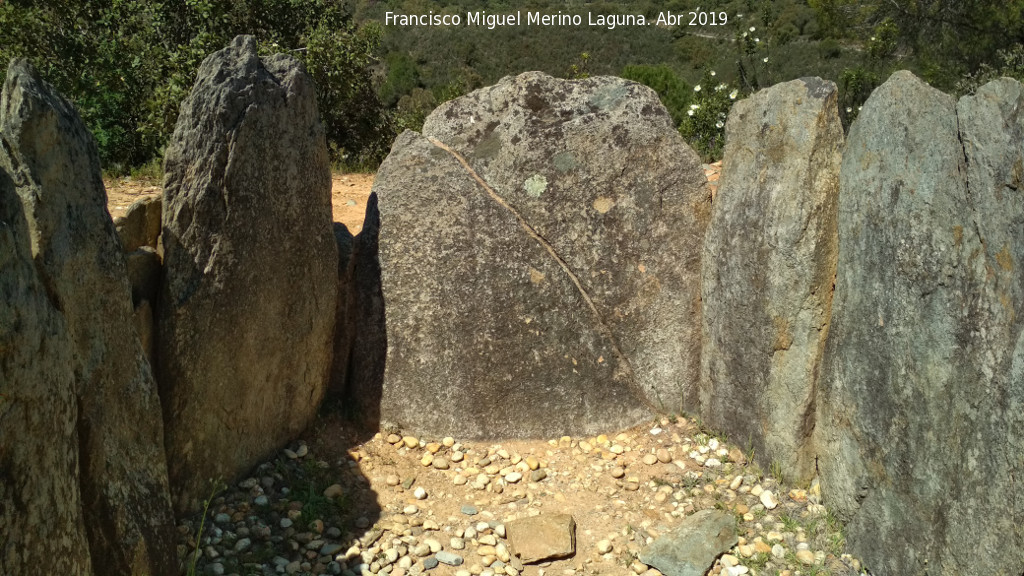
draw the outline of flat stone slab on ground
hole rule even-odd
[[[575,534],[576,524],[574,518],[566,513],[555,515],[543,515],[506,522],[506,530],[514,552],[526,564],[540,562],[547,560],[570,557],[575,554]]]
[[[639,556],[640,561],[659,570],[666,576],[703,576],[714,564],[717,557],[731,549],[738,541],[735,518],[730,514],[716,510],[701,510],[683,520],[678,527],[658,538],[642,551]]]

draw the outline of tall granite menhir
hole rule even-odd
[[[63,318],[49,300],[33,264],[28,229],[22,204],[7,170],[6,162],[0,162],[0,345],[0,573],[12,576],[27,576],[39,573],[42,565],[47,572],[80,576],[91,576],[91,562],[85,532],[78,481],[78,459],[77,412],[71,342]],[[0,147],[9,145],[0,133]]]
[[[330,367],[338,288],[338,251],[331,224],[330,167],[312,82],[301,63],[285,54],[259,58],[254,38],[242,35],[203,61],[193,90],[182,105],[176,128],[166,153],[163,217],[165,273],[158,309],[158,356],[172,494],[177,511],[192,509],[210,493],[211,481],[230,481],[301,433],[314,417],[325,390]]]
[[[1020,575],[1024,570],[1024,457],[1024,280],[1020,267],[1024,259],[1024,97],[1020,83],[1004,78],[957,102],[905,72],[898,72],[874,92],[850,131],[840,176],[838,276],[818,400],[819,465],[825,502],[849,522],[846,533],[853,553],[861,557],[875,575]]]
[[[703,338],[701,412],[705,422],[744,446],[752,447],[762,466],[777,463],[788,479],[807,482],[816,474],[813,439],[816,386],[830,316],[837,251],[836,211],[843,131],[838,114],[836,85],[818,78],[807,78],[773,86],[735,104],[727,122],[723,173],[704,247],[702,266]]]
[[[700,348],[699,261],[711,200],[698,156],[682,140],[653,90],[614,77],[567,81],[529,72],[442,105],[427,118],[421,135],[410,131],[400,136],[378,174],[373,190],[379,199],[380,253],[387,339],[381,419],[427,435],[457,433],[467,437],[545,436],[594,432],[631,425],[649,417],[651,409],[673,411],[696,406]]]
[[[62,382],[59,378],[52,381],[54,410],[67,418],[54,433],[56,443],[67,441],[65,426],[76,425],[83,519],[96,575],[171,575],[176,564],[175,533],[169,497],[160,403],[151,369],[133,324],[132,297],[120,244],[107,208],[96,143],[73,107],[23,61],[14,61],[9,69],[0,102],[0,131],[5,145],[0,149],[0,166],[7,170],[24,205],[35,265],[49,298],[64,317],[73,353],[67,365],[73,369],[78,410],[64,406]],[[41,344],[42,354],[57,355],[61,338]],[[42,531],[50,519],[35,517]],[[56,463],[55,474],[61,475],[66,463]],[[46,562],[35,570],[57,571]],[[69,492],[69,507],[78,496]],[[46,368],[55,374],[61,365]],[[33,424],[34,433],[46,432]],[[72,557],[83,553],[71,550]]]

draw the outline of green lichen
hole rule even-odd
[[[536,174],[525,181],[523,186],[527,194],[528,195],[534,198],[539,198],[546,189],[548,185],[547,179],[542,175]]]

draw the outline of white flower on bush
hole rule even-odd
[[[738,95],[738,89],[734,89],[730,94],[729,97],[731,100],[735,100]]]
[[[694,114],[694,109],[691,109],[687,111],[688,116],[692,117]]]
[[[763,60],[764,63],[768,63],[769,59],[768,57],[765,57]]]
[[[715,126],[719,129],[723,128],[724,124],[722,121],[718,121]]]
[[[755,27],[751,26],[749,29],[749,32],[753,33],[755,31]]]
[[[695,92],[700,92],[701,88],[701,87],[699,84],[695,86],[694,89]]]
[[[716,72],[712,70],[711,72],[710,70],[710,76],[714,77],[715,75],[716,77]]]

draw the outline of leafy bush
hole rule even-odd
[[[370,26],[356,30],[346,4],[332,0],[235,0],[227,3],[208,0],[10,0],[0,3],[0,60],[28,56],[48,81],[73,100],[96,138],[105,169],[122,173],[160,156],[176,122],[179,106],[192,87],[199,64],[207,55],[226,46],[238,33],[255,35],[262,52],[287,52],[304,61],[317,86],[321,114],[335,158],[358,164],[375,164],[386,153],[390,140],[388,119],[373,90],[369,67],[380,39],[380,28]]]
[[[701,155],[706,162],[721,159],[725,140],[725,124],[733,103],[739,96],[739,89],[722,82],[716,83],[716,71],[707,71],[702,82],[693,87],[694,94],[693,100],[680,127],[680,132]]]
[[[654,90],[659,96],[662,102],[671,115],[676,126],[680,125],[686,117],[686,112],[691,101],[692,93],[691,87],[681,79],[666,65],[651,66],[643,65],[631,65],[625,67],[621,73],[622,77],[642,84]]]

